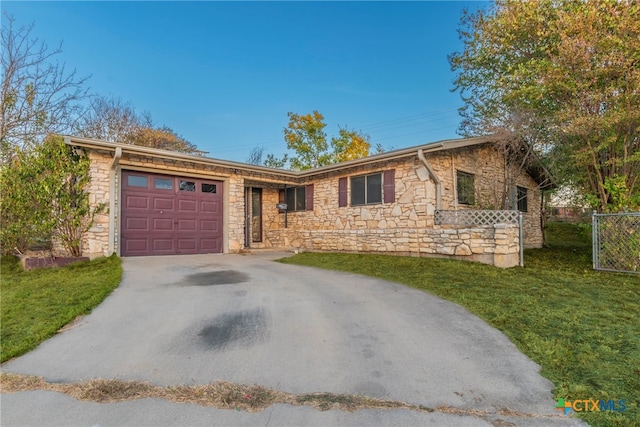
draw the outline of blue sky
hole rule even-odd
[[[2,1],[2,9],[14,17],[17,25],[36,23],[32,35],[44,40],[52,47],[63,40],[63,53],[57,58],[82,75],[91,75],[88,83],[93,93],[118,97],[133,104],[138,112],[149,111],[157,125],[167,125],[213,157],[245,162],[253,146],[263,147],[265,152],[280,155],[286,151],[282,130],[287,125],[287,111],[303,114],[316,110],[324,114],[328,136],[337,134],[338,126],[361,130],[386,149],[395,149],[458,136],[456,132],[460,121],[457,109],[462,103],[458,92],[452,93],[454,75],[450,70],[446,55],[462,49],[457,32],[462,10],[482,7],[484,3],[468,2],[26,2]]]

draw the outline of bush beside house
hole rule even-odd
[[[40,255],[47,254],[49,259],[65,256],[78,257],[82,255],[81,246],[82,238],[92,224],[94,215],[105,209],[103,204],[90,206],[88,193],[86,187],[90,180],[89,169],[89,161],[83,153],[66,145],[61,137],[50,137],[35,149],[18,151],[0,170],[0,184],[2,191],[0,198],[0,241],[2,254],[17,254],[23,257],[31,250],[38,249]],[[51,264],[51,261],[44,262],[39,261],[31,265]]]

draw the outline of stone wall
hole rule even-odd
[[[110,171],[111,159],[107,153],[101,153],[94,151],[89,151],[88,154],[90,161],[90,172],[91,180],[89,184],[89,201],[92,209],[96,209],[97,205],[104,204],[104,209],[94,216],[93,225],[84,236],[82,244],[82,251],[84,256],[94,257],[104,255],[109,255],[109,212],[110,190]]]
[[[298,230],[289,228],[273,235],[272,239],[277,242],[277,246],[296,251],[314,251],[376,253],[391,253],[403,255],[445,257],[463,259],[504,267],[516,266],[519,262],[519,250],[518,227],[514,225],[498,224],[492,226],[468,228],[459,228],[436,226],[432,228],[407,229],[331,230]]]

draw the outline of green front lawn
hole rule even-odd
[[[622,412],[583,412],[579,416],[594,426],[640,426],[640,275],[595,272],[591,267],[590,240],[587,227],[567,224],[550,224],[548,230],[549,248],[525,251],[525,268],[501,269],[481,264],[454,260],[376,255],[329,253],[303,253],[279,261],[285,263],[312,266],[373,276],[421,289],[462,305],[503,332],[527,355],[542,366],[542,374],[555,384],[554,397],[571,401],[581,399],[626,400],[627,409]]]
[[[43,341],[53,335],[62,327],[80,315],[88,313],[108,296],[120,283],[122,272],[119,257],[112,256],[108,258],[101,258],[88,262],[83,262],[60,268],[49,268],[30,271],[23,271],[17,259],[12,257],[2,257],[0,268],[0,363],[23,354],[36,347]]]

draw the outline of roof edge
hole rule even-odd
[[[299,178],[308,177],[318,174],[330,172],[341,169],[353,167],[364,164],[396,159],[415,155],[421,149],[427,152],[433,152],[459,148],[486,143],[494,141],[493,136],[487,136],[442,140],[373,155],[326,166],[298,171],[272,168],[263,166],[225,160],[209,157],[203,157],[166,150],[128,144],[117,143],[88,138],[64,135],[65,144],[83,147],[113,151],[120,147],[123,152],[167,158],[195,163],[226,167],[254,172],[276,174],[292,178]]]
[[[149,155],[155,157],[160,157],[173,159],[187,162],[226,167],[233,169],[240,169],[254,172],[278,174],[290,177],[297,177],[297,173],[293,171],[243,163],[201,156],[197,156],[173,151],[135,145],[109,142],[95,139],[69,136],[64,136],[65,143],[69,145],[113,151],[117,148],[121,148],[123,152],[127,152],[133,154]]]

